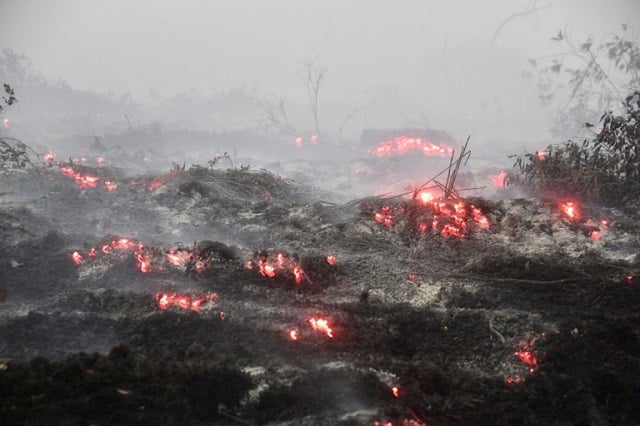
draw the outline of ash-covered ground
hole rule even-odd
[[[640,423],[640,291],[639,226],[637,213],[582,205],[572,200],[510,199],[506,190],[489,199],[477,196],[443,200],[420,194],[377,196],[387,184],[404,185],[403,159],[356,159],[352,156],[286,161],[269,160],[267,169],[242,164],[235,154],[177,163],[158,173],[138,166],[151,158],[168,156],[138,145],[139,151],[120,150],[98,141],[83,159],[40,158],[43,164],[3,176],[0,203],[0,423],[5,424],[438,425],[461,424],[630,425]],[[423,158],[414,177],[418,185],[449,164]],[[474,174],[459,177],[473,187]]]

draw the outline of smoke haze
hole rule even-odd
[[[601,36],[640,16],[640,6],[636,0],[621,0],[613,2],[571,0],[563,1],[518,1],[502,0],[454,2],[416,1],[397,2],[280,0],[267,2],[249,1],[99,1],[69,0],[52,2],[3,0],[0,7],[0,46],[28,55],[34,69],[49,79],[64,79],[73,89],[109,93],[117,97],[128,94],[137,102],[148,102],[182,93],[210,93],[239,89],[257,98],[270,95],[286,99],[292,118],[299,108],[308,119],[306,86],[300,80],[301,60],[308,60],[328,70],[320,91],[319,114],[327,131],[335,132],[348,113],[367,104],[342,130],[354,137],[365,127],[398,127],[418,124],[448,131],[460,141],[472,133],[475,146],[483,152],[514,150],[549,141],[548,123],[555,110],[541,108],[534,79],[527,76],[529,58],[540,58],[551,51],[551,38],[559,29],[567,30],[579,41],[591,34]]]

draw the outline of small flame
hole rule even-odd
[[[99,180],[99,178],[95,176],[89,174],[85,174],[74,171],[71,167],[62,167],[60,170],[63,175],[68,177],[74,179],[79,188],[83,189],[85,188],[96,187]]]
[[[327,263],[332,266],[336,266],[337,265],[337,261],[335,256],[333,255],[328,255],[326,259]]]
[[[83,261],[83,257],[79,251],[73,251],[71,255],[71,257],[73,261],[76,265],[80,265]]]
[[[501,172],[497,175],[491,176],[490,178],[493,185],[498,188],[507,188],[507,180],[508,174],[504,171],[499,171]]]
[[[426,205],[432,201],[433,201],[434,197],[430,192],[426,191],[422,191],[419,193],[419,197],[422,202],[422,203]]]
[[[323,333],[329,337],[329,338],[333,338],[333,330],[329,325],[327,319],[323,319],[309,318],[309,322],[313,330]]]
[[[299,137],[296,137],[294,142],[297,148],[298,146],[298,148],[302,147],[303,138],[301,136],[297,136]]]
[[[629,285],[635,284],[634,283],[634,279],[635,279],[633,275],[629,274],[628,276],[627,274],[626,280]]]
[[[403,155],[412,150],[416,150],[427,156],[435,156],[444,157],[450,154],[453,150],[449,147],[443,144],[438,145],[428,140],[418,137],[414,137],[403,135],[390,140],[381,142],[373,149],[369,150],[370,153],[379,157],[382,157],[394,155]]]
[[[589,236],[591,239],[595,241],[600,240],[601,236],[601,231],[597,230],[592,230],[591,232],[590,230]]]
[[[561,206],[563,212],[566,217],[572,220],[577,220],[578,218],[578,213],[577,206],[572,202],[567,202]]]
[[[97,161],[98,166],[103,166],[105,162],[105,159],[104,158],[99,156],[99,157],[96,158],[96,163]]]
[[[299,337],[298,330],[294,329],[290,329],[288,334],[291,341],[297,341]]]
[[[45,164],[49,166],[52,166],[54,162],[55,158],[55,157],[52,151],[50,149],[47,154],[44,155],[43,159]]]
[[[161,310],[166,310],[172,306],[176,306],[185,310],[192,310],[198,313],[203,304],[209,302],[215,303],[218,297],[216,293],[205,294],[198,296],[193,296],[185,294],[169,293],[156,293],[156,299],[158,306]]]
[[[117,190],[118,186],[117,184],[112,182],[113,181],[104,181],[103,183],[105,188],[110,192],[114,192]]]
[[[318,139],[318,135],[315,135],[315,134],[311,136],[309,140],[312,144],[316,144],[317,143],[319,138]]]
[[[507,385],[511,385],[525,382],[525,379],[518,375],[514,375],[516,376],[511,376],[507,377],[505,381]]]
[[[544,161],[546,158],[546,151],[542,150],[538,150],[537,152],[536,150],[536,156],[539,161]]]
[[[395,398],[399,398],[400,394],[399,391],[399,387],[395,386],[394,386],[391,388],[392,394]]]

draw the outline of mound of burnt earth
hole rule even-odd
[[[0,421],[4,424],[78,423],[339,425],[514,424],[635,424],[639,423],[640,375],[639,234],[636,218],[618,211],[588,208],[571,201],[531,200],[438,199],[421,193],[409,198],[365,198],[345,204],[332,204],[328,194],[262,170],[177,167],[161,175],[128,176],[116,168],[56,162],[23,175],[6,178],[0,208]]]

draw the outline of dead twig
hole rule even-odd
[[[495,314],[490,317],[489,322],[489,330],[498,337],[503,345],[507,342],[506,341],[504,337],[501,333],[501,332],[497,330],[493,324],[493,321],[495,317]]]

